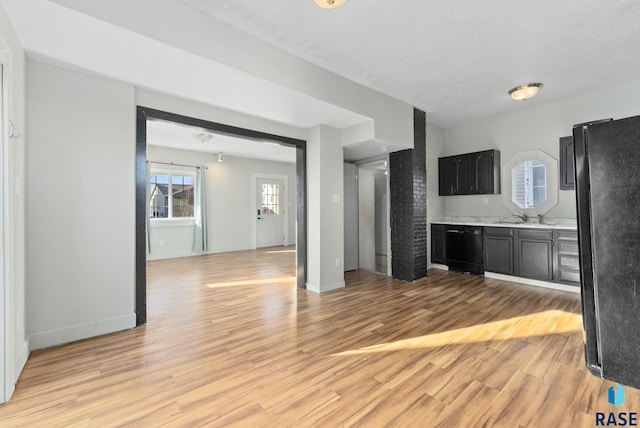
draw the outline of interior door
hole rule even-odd
[[[257,211],[256,241],[257,248],[263,247],[280,245],[284,245],[284,210],[283,199],[284,187],[283,180],[258,178],[256,184]]]
[[[3,263],[0,263],[0,308],[2,308],[0,315],[0,403],[4,403],[8,398],[5,394],[6,389],[5,380],[5,354],[6,350],[5,335],[5,321],[8,321],[5,298],[4,263],[4,224],[2,224],[4,216],[4,211],[0,221],[0,259]],[[4,83],[3,81],[4,77],[3,68],[0,64],[0,161],[0,200],[3,206],[5,205],[4,194],[4,170],[5,132],[4,125],[5,121],[4,102],[5,104]]]

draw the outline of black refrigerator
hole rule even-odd
[[[640,115],[626,119],[598,121],[574,126],[573,133],[576,168],[576,190],[582,297],[586,365],[594,375],[636,388],[640,388]]]

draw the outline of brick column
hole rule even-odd
[[[391,205],[390,214],[392,265],[392,277],[410,282],[426,276],[427,260],[426,185],[426,113],[414,108],[414,148],[397,152],[390,153],[390,197]]]

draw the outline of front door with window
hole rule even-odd
[[[257,212],[256,245],[258,248],[263,247],[280,245],[284,245],[284,208],[282,204],[282,195],[284,190],[283,180],[273,179],[267,179],[259,178],[256,184]]]

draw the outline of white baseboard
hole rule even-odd
[[[431,268],[435,269],[444,270],[449,270],[448,266],[443,264],[432,263]]]
[[[14,361],[15,375],[14,379],[16,382],[25,366],[28,359],[30,353],[29,349],[30,345],[30,340],[28,339],[24,341],[19,350]]]
[[[228,252],[241,251],[256,249],[249,246],[231,246],[227,247],[219,247],[213,248],[208,251],[208,254],[224,253]]]
[[[159,253],[151,253],[147,255],[147,261],[161,260],[186,257],[197,256],[202,255],[207,253],[195,252],[175,252]]]
[[[95,321],[57,329],[50,330],[33,334],[29,337],[29,347],[30,351],[49,347],[115,332],[129,329],[136,326],[136,317],[134,313],[117,317]]]
[[[513,282],[540,287],[576,293],[580,294],[581,288],[578,286],[572,286],[563,284],[544,281],[532,279],[513,276],[490,272],[485,272],[484,277],[495,279]]]
[[[345,287],[345,283],[346,282],[342,281],[341,282],[329,285],[318,285],[314,284],[306,283],[306,286],[307,290],[314,292],[318,294],[334,290]]]

